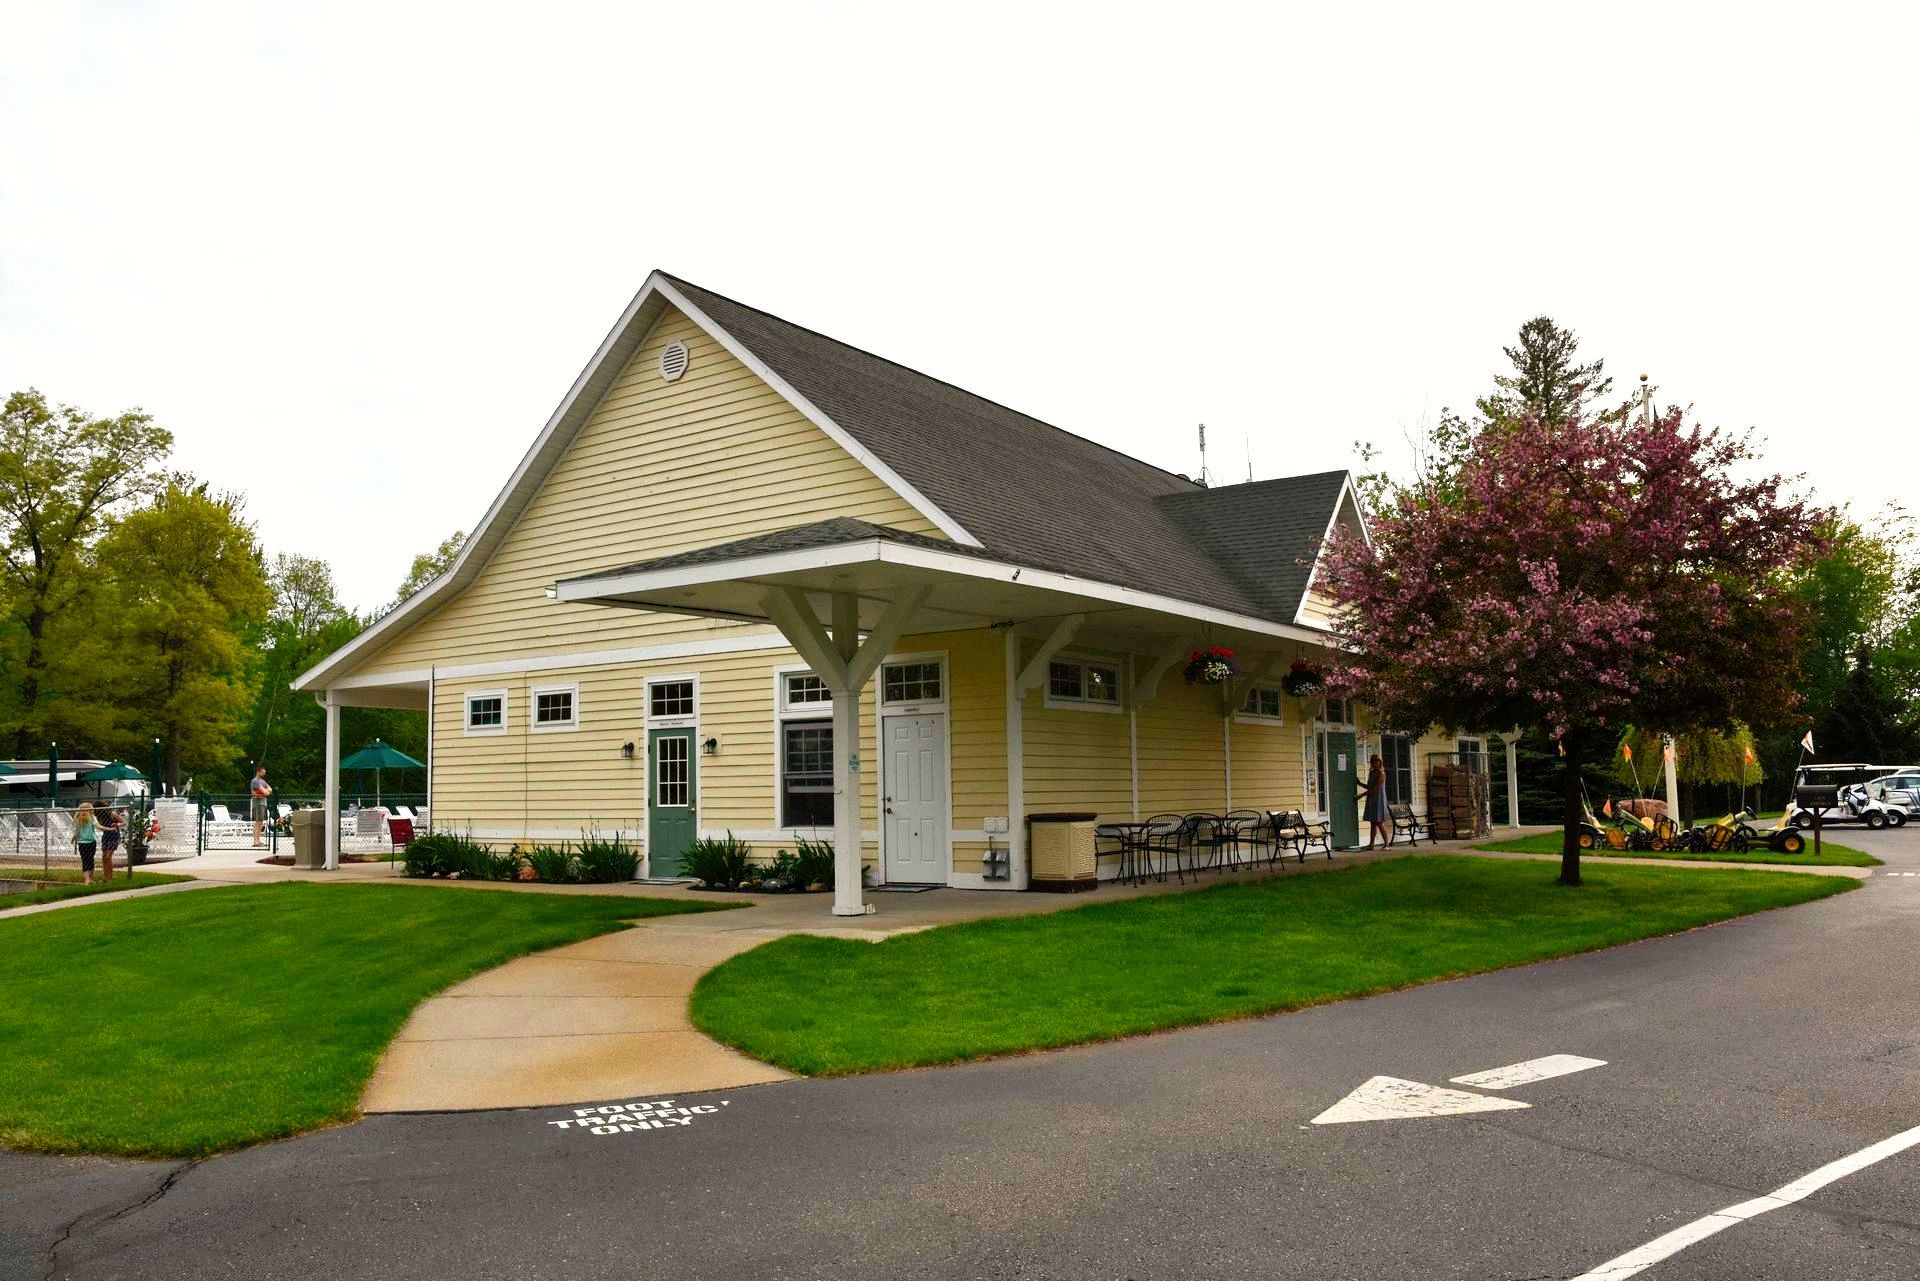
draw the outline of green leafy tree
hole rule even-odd
[[[264,626],[252,642],[258,653],[260,680],[243,739],[253,762],[270,767],[278,789],[284,793],[317,791],[324,771],[324,712],[310,697],[292,692],[291,682],[315,662],[358,635],[364,624],[340,602],[330,567],[324,560],[300,555],[279,554],[267,572],[274,599]]]
[[[1762,782],[1763,777],[1753,733],[1745,723],[1734,720],[1729,730],[1699,729],[1675,736],[1675,779],[1680,791],[1681,813],[1674,817],[1686,824],[1698,818],[1697,800],[1702,789],[1736,786],[1743,791]],[[1616,783],[1655,795],[1664,793],[1664,739],[1653,731],[1628,724],[1618,741],[1613,754],[1613,778]],[[1619,748],[1631,748],[1631,759]]]
[[[455,531],[430,552],[416,555],[389,608],[397,606],[450,568],[467,537],[465,531]]]
[[[100,543],[99,559],[116,586],[112,633],[123,733],[132,745],[163,739],[166,784],[177,789],[183,772],[227,768],[243,753],[238,734],[252,698],[257,672],[247,635],[266,621],[273,599],[253,529],[241,517],[242,500],[236,495],[212,493],[189,478],[174,477],[152,503],[123,517]]]
[[[78,614],[91,584],[89,549],[110,517],[158,487],[157,469],[171,448],[172,436],[138,409],[100,418],[72,406],[51,406],[41,392],[31,389],[11,394],[0,411],[0,604],[5,608],[0,628],[0,730],[11,734],[16,757],[38,751],[63,726],[61,701],[85,699],[74,678],[73,649],[50,644],[54,620],[71,611]],[[69,710],[84,718],[93,710],[83,706]]]

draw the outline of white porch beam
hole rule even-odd
[[[1270,652],[1261,657],[1255,665],[1234,678],[1230,685],[1227,701],[1227,711],[1229,715],[1244,705],[1246,691],[1255,684],[1267,678],[1279,660],[1279,654]]]
[[[856,690],[864,686],[931,593],[931,585],[919,585],[894,598],[887,606],[864,642],[850,658],[848,664],[848,685]]]
[[[832,692],[839,693],[848,685],[846,661],[838,652],[838,645],[828,635],[804,594],[795,587],[770,589],[762,598],[762,606],[781,633]],[[849,640],[856,639],[850,629]]]
[[[1134,705],[1143,705],[1154,700],[1157,696],[1162,678],[1184,655],[1184,650],[1175,650],[1158,658],[1136,679],[1132,693]]]
[[[1667,734],[1663,739],[1664,777],[1665,791],[1669,815],[1677,824],[1680,820],[1680,809],[1677,782],[1677,746],[1674,738]]]
[[[325,724],[324,816],[324,864],[327,870],[338,870],[340,854],[340,707],[330,689],[324,694]]]
[[[861,684],[851,679],[849,671],[860,650],[857,626],[858,602],[850,593],[835,593],[832,598],[833,654],[838,669],[832,697],[834,765],[835,891],[832,913],[837,916],[865,915],[868,910],[862,894],[861,797]]]
[[[1507,782],[1508,826],[1516,827],[1520,825],[1517,758],[1517,741],[1523,734],[1517,728],[1505,736],[1505,747]]]
[[[1087,617],[1083,614],[1071,614],[1060,619],[1035,654],[1020,670],[1015,682],[1014,697],[1021,698],[1038,687],[1046,672],[1049,661],[1071,641]]]

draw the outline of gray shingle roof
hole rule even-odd
[[[670,276],[673,286],[781,378],[1002,559],[1278,621],[1293,622],[1308,571],[1299,562],[1328,525],[1344,472],[1211,489],[936,379]]]

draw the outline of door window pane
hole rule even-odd
[[[674,734],[657,738],[655,746],[655,804],[664,807],[688,807],[691,796],[690,755],[691,736],[684,734]]]

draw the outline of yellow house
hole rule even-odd
[[[1017,889],[1028,885],[1026,815],[1067,810],[1132,821],[1164,812],[1301,809],[1353,832],[1353,766],[1379,750],[1396,797],[1420,807],[1431,754],[1485,750],[1476,742],[1375,733],[1338,700],[1289,698],[1280,682],[1294,660],[1324,657],[1329,616],[1312,583],[1317,545],[1339,523],[1365,529],[1349,474],[1333,472],[1210,488],[658,271],[633,299],[446,572],[294,683],[327,706],[328,811],[337,813],[340,706],[414,706],[430,713],[429,805],[433,824],[492,842],[575,839],[585,830],[638,837],[651,875],[671,875],[696,836],[734,834],[767,856],[805,835],[834,842],[837,913],[862,912],[862,870],[875,882]],[[1191,652],[1214,644],[1235,650],[1237,675],[1214,685],[1182,679]]]

